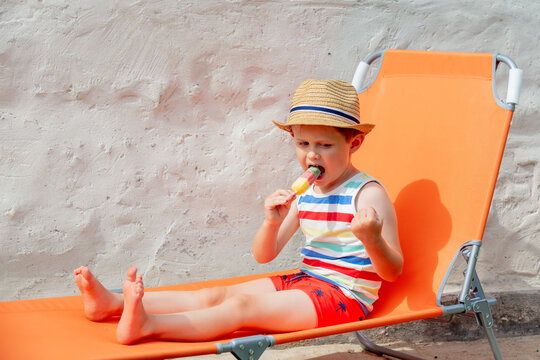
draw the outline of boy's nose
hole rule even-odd
[[[315,160],[319,159],[320,157],[318,153],[312,150],[313,151],[309,151],[308,155],[308,159]]]

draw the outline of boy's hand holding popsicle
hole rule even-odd
[[[311,166],[292,184],[291,189],[293,190],[278,190],[269,196],[265,201],[264,208],[267,221],[273,224],[280,224],[285,218],[288,213],[292,201],[299,195],[305,192],[314,182],[320,176],[321,172],[317,167]]]

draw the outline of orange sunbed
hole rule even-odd
[[[257,359],[267,346],[441,316],[447,314],[473,312],[486,332],[496,359],[502,358],[492,330],[490,307],[494,300],[486,299],[475,271],[476,260],[487,218],[509,127],[518,98],[521,72],[510,58],[501,55],[387,50],[373,54],[361,63],[352,82],[359,91],[362,121],[377,124],[355,157],[356,166],[383,181],[394,203],[398,217],[400,238],[405,259],[403,275],[394,283],[384,283],[374,310],[365,321],[289,333],[258,335],[237,332],[233,341],[229,339],[200,343],[149,341],[130,346],[118,345],[115,340],[116,321],[93,323],[84,318],[81,300],[79,296],[0,302],[0,355],[7,359],[143,359],[181,357],[230,351],[239,359]],[[439,302],[449,272],[460,252],[466,258],[467,266],[462,288],[454,305],[444,306]],[[500,99],[496,91],[494,74],[500,61],[506,63],[511,69],[506,101]],[[268,274],[157,288],[152,291],[179,289],[186,290],[209,286],[230,284],[268,275]],[[409,359],[413,357],[377,347],[358,333],[365,347],[373,351]],[[364,89],[363,79],[372,62],[381,59],[375,80]]]

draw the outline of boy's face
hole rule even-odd
[[[311,166],[316,166],[321,170],[321,174],[315,182],[315,187],[322,192],[326,192],[331,190],[352,176],[357,171],[351,163],[351,155],[359,148],[363,138],[359,135],[348,140],[347,138],[334,127],[315,125],[294,125],[292,130],[295,141],[297,157],[300,163],[301,167],[305,170]]]

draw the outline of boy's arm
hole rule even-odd
[[[365,185],[358,195],[356,202],[357,213],[351,224],[351,229],[355,236],[362,241],[369,256],[375,270],[380,277],[388,281],[393,281],[397,279],[402,272],[403,262],[403,257],[399,241],[398,233],[397,220],[394,208],[385,190],[378,183],[372,182]]]
[[[280,252],[299,227],[298,211],[297,207],[296,194],[290,190],[278,190],[267,198],[264,205],[265,209],[265,219],[254,238],[252,249],[255,260],[260,263],[267,263],[273,260]]]

